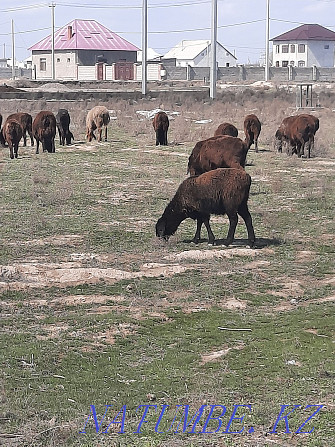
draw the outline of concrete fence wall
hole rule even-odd
[[[290,81],[297,82],[335,82],[335,68],[307,67],[300,68],[296,67],[271,67],[269,71],[269,81],[284,82]],[[161,67],[165,72],[164,80],[184,81],[187,80],[191,81],[196,80],[205,82],[209,82],[210,74],[210,69],[207,67],[177,67],[170,63],[160,65],[155,65],[155,73],[150,73],[150,80],[160,80],[160,71],[156,67]],[[265,71],[264,67],[251,67],[241,65],[237,67],[219,67],[217,71],[217,77],[218,81],[229,82],[248,81],[246,82],[264,81],[265,77]],[[91,72],[96,67],[88,67],[80,66],[78,69],[79,81],[93,77]],[[26,69],[16,68],[15,75],[16,78],[24,78],[33,79],[32,70]],[[12,68],[0,68],[0,79],[10,79],[12,75]],[[141,65],[137,65],[137,73],[140,80],[140,72]],[[107,80],[114,80],[110,72]]]

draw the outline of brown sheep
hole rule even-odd
[[[23,134],[24,146],[28,145],[27,144],[27,138],[26,134],[28,133],[30,137],[31,142],[31,146],[34,146],[34,140],[32,130],[32,116],[28,113],[22,112],[18,112],[20,113],[15,113],[8,116],[7,119],[13,119],[19,122],[20,123],[23,130]]]
[[[18,150],[19,142],[23,135],[23,130],[21,124],[17,121],[13,119],[9,119],[7,118],[3,127],[3,134],[4,138],[7,143],[10,150],[10,159],[18,158]]]
[[[255,114],[250,114],[245,117],[244,124],[244,130],[246,138],[246,142],[250,149],[251,144],[255,144],[255,151],[258,152],[258,140],[261,129],[261,124],[258,118]]]
[[[246,158],[248,150],[248,145],[239,138],[226,135],[224,136],[212,137],[206,140],[201,141],[196,144],[189,158],[188,165],[188,171],[192,177],[217,168],[236,168],[245,167]]]
[[[300,115],[288,117],[284,119],[276,133],[275,137],[276,139],[276,146],[278,147],[278,151],[282,152],[282,144],[285,140],[289,146],[288,152],[291,156],[294,152],[300,157],[304,155],[304,149],[307,148],[308,154],[308,158],[310,158],[311,149],[314,149],[314,139],[316,131],[319,129],[319,119],[312,115],[306,114],[300,114]]]
[[[215,244],[215,237],[210,227],[209,220],[211,214],[222,215],[227,214],[230,222],[227,238],[225,245],[230,245],[233,241],[238,219],[238,213],[244,220],[247,228],[248,236],[248,242],[251,247],[255,244],[255,236],[251,216],[249,212],[247,204],[251,182],[251,176],[241,169],[232,169],[220,168],[205,173],[197,177],[190,177],[182,182],[173,198],[166,208],[161,218],[157,221],[156,228],[156,236],[167,240],[170,236],[174,234],[182,221],[189,217],[197,221],[197,227],[193,242],[198,243],[200,239],[201,226],[204,222],[208,233],[208,238],[209,244]]]
[[[33,122],[32,126],[33,134],[37,144],[36,150],[36,154],[40,153],[39,152],[39,143],[42,143],[43,152],[48,151],[46,152],[55,153],[55,145],[56,125],[56,121],[55,117],[53,113],[49,111],[40,111],[36,116]]]
[[[168,144],[167,139],[167,134],[169,126],[169,121],[168,117],[166,113],[162,111],[159,111],[155,116],[153,120],[153,125],[156,135],[156,146],[159,145],[166,145]]]
[[[276,132],[275,136],[275,140],[274,147],[277,151],[281,153],[283,148],[283,144],[285,144],[287,148],[287,150],[286,148],[288,154],[292,154],[291,147],[288,143],[289,141],[289,129],[293,122],[296,118],[296,116],[291,116],[284,118],[282,122]]]
[[[214,136],[231,135],[229,136],[237,137],[238,135],[238,129],[233,125],[229,123],[223,123],[219,125],[214,134]]]
[[[107,126],[110,121],[110,117],[108,109],[104,106],[94,106],[88,113],[86,119],[86,137],[90,143],[94,137],[95,138],[94,132],[97,128],[98,132],[98,142],[102,141],[102,129],[105,125],[105,141],[107,141]]]

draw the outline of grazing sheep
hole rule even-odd
[[[26,134],[28,133],[30,137],[31,142],[31,146],[34,146],[34,140],[32,130],[32,116],[28,113],[23,112],[20,112],[9,115],[6,120],[12,119],[17,121],[20,123],[23,130],[23,134],[24,146],[27,146],[26,141],[27,139]]]
[[[95,138],[94,132],[97,128],[98,132],[98,142],[100,142],[102,138],[102,127],[105,126],[105,141],[107,141],[107,126],[110,120],[109,110],[104,106],[96,106],[90,110],[87,115],[86,122],[86,137],[90,143],[94,137]]]
[[[18,150],[19,142],[23,135],[23,130],[21,124],[17,121],[13,119],[6,119],[3,129],[3,134],[4,138],[7,143],[10,150],[10,159],[18,158]]]
[[[42,143],[43,152],[47,151],[48,152],[55,153],[55,143],[54,141],[56,133],[56,121],[55,117],[53,113],[49,111],[40,111],[36,116],[33,122],[32,128],[34,137],[36,140],[37,145],[36,150],[36,154],[40,153],[39,152],[39,143]]]
[[[238,135],[238,129],[233,125],[229,123],[223,123],[219,125],[214,134],[214,136],[218,136],[227,135],[235,137],[239,136]]]
[[[275,137],[274,149],[281,153],[282,153],[283,145],[284,143],[286,146],[286,152],[290,155],[292,155],[292,148],[289,144],[289,130],[292,125],[292,124],[297,117],[295,116],[289,116],[285,118],[284,118],[282,122],[276,132]]]
[[[314,142],[315,134],[319,128],[319,119],[312,115],[306,114],[299,114],[301,115],[287,117],[282,122],[275,135],[275,145],[280,153],[282,150],[282,146],[283,142],[286,142],[288,146],[287,153],[291,156],[294,152],[300,157],[304,155],[304,149],[307,148],[308,154],[308,158],[310,158],[311,149],[314,149]]]
[[[159,111],[155,116],[153,120],[153,125],[156,135],[156,146],[159,145],[166,145],[168,144],[167,139],[167,134],[169,126],[169,121],[168,117],[166,113],[162,111]]]
[[[251,247],[255,244],[255,236],[251,216],[249,212],[247,204],[251,182],[250,176],[242,169],[232,169],[220,168],[205,173],[197,177],[190,177],[182,182],[173,198],[166,208],[161,218],[157,221],[156,228],[156,236],[167,239],[176,231],[182,221],[189,217],[197,221],[197,227],[193,242],[198,243],[200,239],[201,226],[204,222],[208,233],[209,244],[215,244],[215,238],[210,227],[209,220],[211,214],[223,215],[227,213],[230,224],[226,242],[227,247],[233,242],[236,227],[238,220],[238,213],[244,220],[247,228],[248,236],[248,242]]]
[[[196,144],[189,158],[187,171],[191,176],[203,174],[205,172],[218,168],[236,168],[245,167],[246,158],[248,150],[248,145],[239,138],[226,135],[222,136],[212,137],[206,140],[201,141]]]
[[[72,133],[69,129],[70,121],[70,116],[68,110],[64,109],[59,109],[56,115],[56,123],[58,130],[60,141],[60,145],[64,146],[66,140],[66,144],[69,145],[71,144],[71,139],[75,139]]]
[[[258,118],[255,114],[250,114],[245,117],[244,124],[244,130],[246,138],[246,142],[249,148],[253,144],[255,144],[255,151],[258,152],[258,139],[261,129],[261,124]]]

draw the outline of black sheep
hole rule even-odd
[[[200,239],[201,224],[205,224],[208,234],[209,244],[215,244],[215,238],[210,227],[209,220],[211,214],[222,215],[227,214],[230,224],[226,242],[227,247],[233,242],[236,227],[238,220],[238,213],[244,220],[247,228],[249,245],[252,247],[255,242],[255,236],[251,216],[249,212],[247,204],[251,182],[251,178],[243,169],[225,168],[220,168],[205,173],[197,177],[190,177],[182,182],[173,198],[166,208],[162,216],[158,221],[156,225],[156,236],[167,239],[175,232],[182,221],[189,217],[197,221],[197,229],[194,237],[193,242],[198,243]]]
[[[74,139],[72,132],[69,130],[70,120],[70,116],[67,109],[59,109],[57,114],[56,117],[56,123],[58,130],[60,140],[60,144],[64,146],[66,140],[66,144],[69,145],[71,144],[71,139]]]

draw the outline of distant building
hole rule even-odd
[[[276,67],[286,67],[290,65],[297,67],[311,67],[314,65],[318,67],[334,67],[335,32],[317,24],[304,24],[272,39],[273,45],[273,65]]]
[[[8,66],[8,59],[6,58],[0,58],[0,68],[7,68]]]
[[[147,61],[153,62],[152,61],[158,62],[161,60],[162,56],[153,49],[152,48],[148,48],[147,51]],[[139,50],[137,53],[137,62],[142,62],[142,50]]]
[[[75,19],[55,32],[55,78],[61,80],[113,80],[117,79],[128,80],[134,79],[134,64],[137,59],[137,47],[94,20],[79,20]],[[52,49],[51,34],[28,49],[32,52],[32,63],[35,73],[36,79],[52,79]]]
[[[210,67],[211,63],[211,40],[183,40],[164,55],[162,60],[175,60],[175,65],[178,67],[185,67],[189,66],[194,67]],[[217,65],[219,67],[231,67],[236,66],[237,60],[235,56],[218,42],[217,43],[216,53]]]

